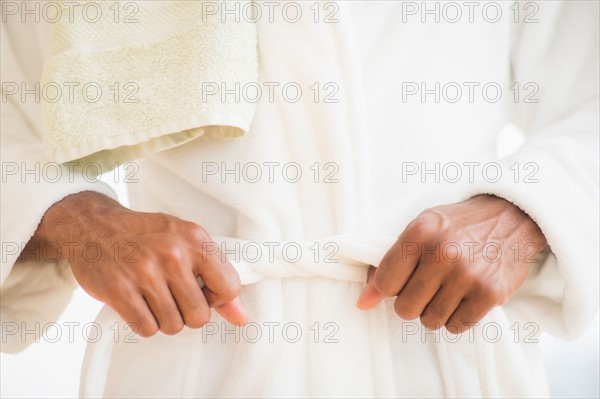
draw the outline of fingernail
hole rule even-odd
[[[235,307],[237,311],[237,315],[238,321],[240,325],[245,325],[248,321],[249,316],[247,311],[243,304],[242,305],[241,299],[238,297],[233,300],[234,304],[235,302]]]
[[[366,286],[362,291],[356,303],[356,305],[359,309],[363,310],[367,309],[368,304],[368,300],[369,286]]]
[[[372,285],[367,285],[362,292],[356,304],[359,309],[363,310],[367,310],[372,308],[376,306],[386,298]]]

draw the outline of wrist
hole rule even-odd
[[[106,214],[106,209],[110,208],[121,207],[119,203],[104,195],[96,192],[86,191],[69,195],[52,205],[45,213],[34,234],[21,253],[19,260],[23,261],[30,260],[43,260],[56,262],[62,259],[67,259],[69,251],[65,250],[65,244],[85,240],[86,233],[93,224],[91,218],[99,214]]]
[[[502,197],[491,194],[482,194],[472,198],[471,201],[479,201],[487,207],[498,207],[500,212],[505,213],[507,224],[512,227],[518,226],[519,231],[518,240],[523,245],[533,245],[535,250],[536,254],[545,250],[548,246],[546,238],[538,224],[534,219],[517,205],[509,201]]]

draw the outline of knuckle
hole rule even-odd
[[[167,335],[174,335],[178,333],[183,329],[184,325],[183,321],[181,320],[170,320],[170,321],[161,326],[160,331]]]
[[[420,241],[429,236],[429,227],[427,222],[423,218],[419,217],[411,222],[407,228],[411,236]]]
[[[457,335],[465,331],[464,326],[460,323],[456,321],[448,321],[445,326],[448,332],[452,334]]]
[[[422,314],[420,318],[421,324],[425,327],[430,330],[435,330],[440,329],[442,325],[441,326],[440,318],[437,317],[428,312],[426,312]]]
[[[384,295],[388,297],[394,296],[398,293],[396,288],[396,284],[389,278],[387,276],[375,273],[375,286],[378,291]]]
[[[184,259],[184,254],[182,246],[177,243],[173,241],[167,241],[162,244],[161,249],[164,257],[170,262],[177,263],[181,263]]]
[[[425,240],[428,238],[439,234],[443,224],[439,215],[431,209],[426,209],[411,222],[410,222],[407,228],[411,236],[419,240]]]
[[[397,299],[394,304],[394,308],[395,312],[401,319],[406,320],[412,320],[419,316],[418,315],[414,315],[414,313],[405,302]]]
[[[188,229],[187,233],[192,240],[196,242],[204,242],[211,241],[211,239],[207,231],[202,227],[194,223],[190,223],[187,228]]]
[[[153,317],[146,316],[142,310],[135,306],[124,305],[122,300],[116,308],[115,308],[127,324],[128,327],[135,333],[143,337],[150,337],[158,332],[158,327]]]
[[[149,329],[142,330],[144,329],[139,329],[137,332],[138,335],[144,338],[148,338],[153,336],[159,331],[157,328],[151,329],[147,328]]]
[[[146,321],[146,322],[137,323],[133,323],[134,326],[137,334],[145,338],[153,336],[159,331],[158,327],[155,322],[150,323]]]
[[[443,309],[438,306],[428,306],[421,316],[421,321],[427,328],[434,323],[440,323],[445,321],[444,317],[445,313],[444,309]],[[439,325],[436,329],[440,327]]]

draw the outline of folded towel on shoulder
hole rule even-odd
[[[43,106],[45,144],[50,160],[61,163],[79,160],[81,164],[95,162],[105,171],[127,161],[183,144],[207,133],[218,138],[234,138],[242,136],[248,131],[256,105],[238,95],[221,95],[227,90],[239,90],[249,83],[256,83],[258,71],[256,27],[254,23],[231,13],[215,12],[215,3],[202,1],[128,1],[106,2],[82,1],[77,4],[84,12],[69,12],[69,18],[62,17],[53,28],[53,55],[43,69],[42,87],[45,100]]]

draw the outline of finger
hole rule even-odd
[[[236,298],[240,294],[241,284],[240,279],[237,272],[226,258],[218,249],[215,243],[204,243],[200,259],[196,259],[194,266],[194,270],[201,278],[204,282],[206,286],[202,288],[206,299],[210,307],[217,307]]]
[[[447,281],[443,283],[439,290],[426,307],[421,316],[421,322],[427,329],[438,329],[447,324],[451,315],[454,313],[460,304],[464,297],[466,290],[461,290],[457,285]]]
[[[210,309],[202,291],[198,284],[195,277],[190,270],[189,275],[183,275],[169,282],[169,288],[173,295],[183,320],[186,325],[192,328],[200,328],[210,320]]]
[[[120,292],[115,294],[109,304],[120,316],[124,320],[131,325],[131,328],[138,334],[143,337],[148,337],[157,333],[159,329],[158,324],[148,305],[142,296],[137,290],[127,287]]]
[[[476,325],[493,307],[493,305],[489,305],[474,297],[465,297],[454,313],[450,317],[446,325],[447,330],[454,334],[461,333]]]
[[[396,296],[402,289],[418,264],[420,255],[420,241],[415,240],[410,228],[403,232],[395,243],[388,251],[383,258],[374,275],[375,286],[379,292],[386,296]]]
[[[372,308],[377,305],[387,297],[380,293],[375,286],[375,281],[373,277],[376,270],[375,266],[369,266],[367,277],[367,284],[359,297],[356,305],[360,309],[364,310]]]
[[[168,335],[172,335],[181,331],[184,325],[183,320],[172,293],[166,283],[159,283],[148,289],[144,289],[142,293],[157,321],[160,331]]]
[[[428,304],[437,293],[441,285],[446,272],[443,264],[431,262],[424,262],[418,266],[398,295],[395,302],[394,307],[397,314],[404,320],[412,320],[420,316],[423,312]]]
[[[231,301],[223,304],[214,309],[224,318],[231,323],[235,325],[245,325],[248,321],[248,315],[239,298],[239,296]]]

